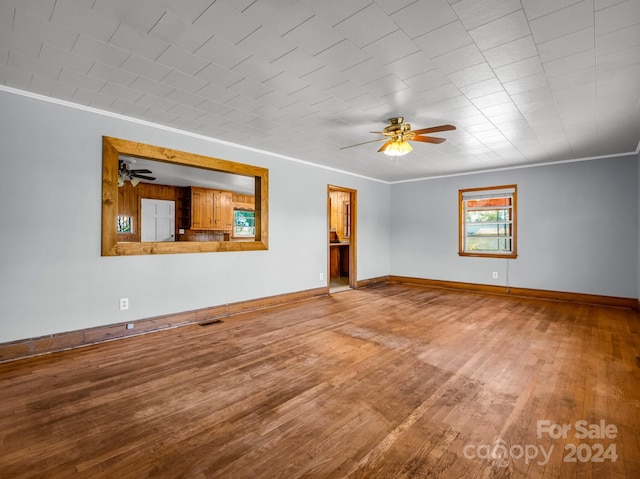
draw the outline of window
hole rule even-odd
[[[499,257],[513,258],[517,257],[516,248],[516,207],[517,203],[516,190],[516,185],[502,186],[459,190],[460,231],[459,248],[459,255],[466,256]]]
[[[132,218],[129,216],[118,216],[117,219],[117,231],[115,231],[119,234],[128,233],[132,233]]]
[[[233,237],[253,237],[255,234],[255,211],[244,210],[240,210],[236,209],[234,212],[234,224]]]

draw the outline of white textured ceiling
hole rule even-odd
[[[0,0],[0,84],[371,177],[390,181],[623,153],[637,151],[640,135],[640,0],[185,0]],[[378,142],[340,151],[345,146],[378,138],[368,131],[380,131],[391,116],[403,116],[415,129],[453,123],[458,129],[440,134],[448,140],[440,145],[415,143],[413,153],[394,161],[377,152]]]

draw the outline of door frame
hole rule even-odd
[[[349,247],[349,285],[351,289],[357,289],[357,190],[330,184],[327,184],[327,221],[325,231],[326,231],[327,253],[327,287],[330,291],[330,284],[331,280],[330,273],[330,232],[331,202],[330,195],[332,191],[346,192],[350,194],[351,214],[351,227]]]

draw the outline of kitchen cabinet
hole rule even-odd
[[[230,233],[233,228],[233,216],[232,193],[227,191],[222,191],[214,190],[213,216],[214,222],[214,229],[221,230]]]
[[[190,229],[199,230],[214,230],[214,190],[206,188],[190,186],[191,194],[191,222]]]
[[[227,232],[231,232],[233,228],[233,215],[232,192],[192,186],[190,187],[191,193],[191,218],[190,229],[197,230],[215,230]]]

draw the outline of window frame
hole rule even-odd
[[[235,238],[247,239],[248,238],[255,238],[255,223],[256,219],[255,214],[255,210],[251,209],[241,208],[234,208],[233,211],[234,218],[233,225],[232,237]],[[253,213],[253,219],[254,223],[253,230],[253,234],[249,234],[245,235],[241,234],[237,234],[236,229],[237,226],[236,221],[236,212],[248,212]]]
[[[459,190],[459,250],[458,252],[460,256],[493,258],[508,258],[513,259],[517,257],[517,187],[516,184],[505,185],[462,189]],[[495,197],[508,197],[512,198],[511,210],[512,216],[510,221],[511,229],[510,233],[511,241],[511,250],[503,253],[493,251],[489,252],[478,251],[470,251],[466,250],[466,206],[465,201],[472,199],[479,199],[483,196],[490,195],[493,190],[497,195],[502,190],[514,190],[510,193],[506,193],[502,196]],[[476,198],[473,197],[472,193],[477,193]]]

